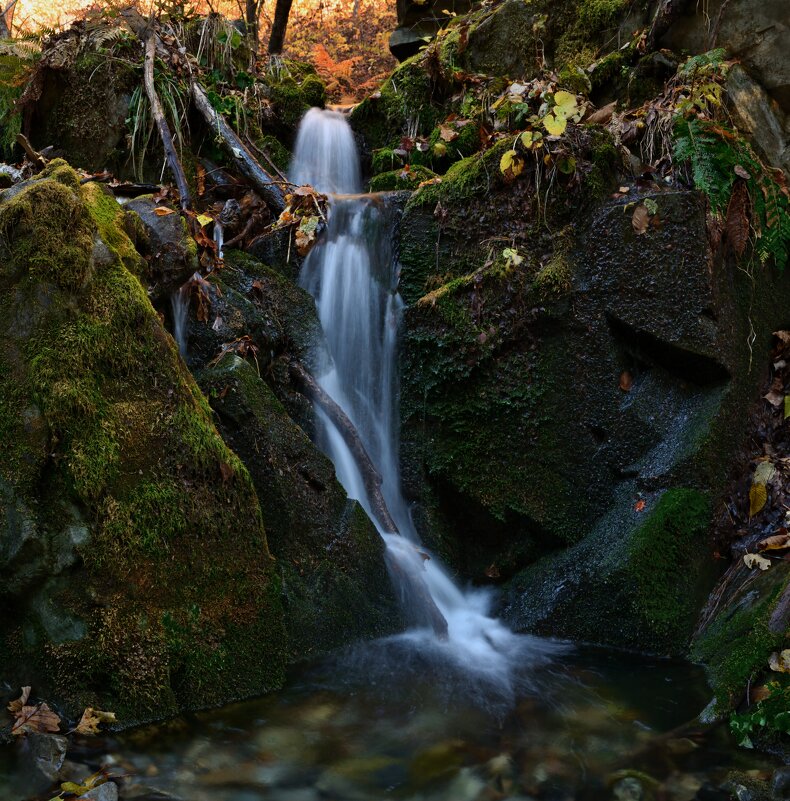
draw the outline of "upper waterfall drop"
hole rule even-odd
[[[304,262],[299,282],[314,298],[330,354],[316,369],[316,384],[344,411],[381,479],[381,494],[400,535],[385,530],[376,514],[355,456],[335,423],[317,407],[320,443],[335,464],[337,476],[350,496],[358,500],[379,529],[387,547],[387,562],[405,611],[414,625],[398,642],[416,644],[421,655],[435,654],[459,671],[501,694],[513,694],[516,674],[526,666],[544,661],[559,648],[558,644],[515,634],[490,614],[493,596],[485,590],[462,590],[452,580],[436,558],[428,555],[420,544],[402,488],[399,467],[399,432],[397,351],[403,304],[398,292],[398,269],[391,241],[391,215],[382,196],[360,194],[359,160],[353,135],[343,115],[313,108],[305,115],[298,134],[296,153],[289,177],[295,182],[306,183],[331,194],[327,232]],[[437,618],[446,622],[446,631],[436,625]]]
[[[344,116],[338,112],[316,108],[311,108],[304,116],[299,127],[289,178],[296,185],[309,184],[322,193],[331,194],[357,194],[362,190],[359,160],[353,134]]]

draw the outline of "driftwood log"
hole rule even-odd
[[[290,371],[292,379],[302,394],[313,402],[326,414],[343,438],[357,464],[375,517],[385,534],[400,534],[389,512],[381,490],[382,479],[371,460],[354,425],[339,405],[320,387],[312,376],[297,362],[291,362]],[[388,550],[385,557],[390,571],[403,582],[408,583],[412,596],[416,598],[437,638],[444,640],[448,635],[447,622],[431,596],[420,574],[403,570]]]
[[[218,137],[225,150],[232,158],[240,172],[246,177],[268,205],[279,213],[285,208],[284,192],[268,172],[264,170],[222,116],[212,106],[204,90],[193,77],[191,81],[191,94],[194,105]]]
[[[168,165],[173,174],[180,197],[180,204],[183,211],[190,207],[190,194],[186,178],[175,148],[170,130],[160,100],[156,91],[154,77],[154,64],[156,55],[157,35],[152,29],[145,38],[144,76],[144,88],[149,101],[150,109],[162,143]]]

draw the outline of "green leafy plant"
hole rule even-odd
[[[689,165],[691,178],[695,187],[707,195],[713,214],[727,214],[736,182],[745,181],[750,204],[752,237],[754,253],[762,263],[773,261],[780,270],[787,266],[790,247],[790,205],[786,188],[774,179],[742,136],[731,128],[721,123],[694,117],[677,116],[674,129],[674,158],[676,163]]]
[[[750,748],[754,747],[753,738],[757,736],[770,737],[779,734],[790,735],[790,679],[785,675],[776,680],[769,682],[767,686],[768,695],[745,712],[732,715],[730,722],[730,727],[740,746]]]

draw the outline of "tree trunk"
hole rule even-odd
[[[186,178],[175,148],[170,130],[166,120],[162,106],[155,88],[154,73],[154,65],[156,54],[157,35],[153,30],[148,33],[145,42],[144,75],[144,84],[150,107],[164,150],[169,167],[174,176],[180,197],[180,204],[182,209],[187,209],[190,204],[190,194]]]
[[[269,42],[268,49],[269,56],[278,55],[282,52],[284,43],[288,20],[293,0],[277,0],[275,10]]]
[[[4,5],[0,2],[0,39],[7,39],[11,38],[11,32],[13,16],[13,10],[19,0],[11,0]]]
[[[191,83],[191,93],[195,106],[207,122],[211,131],[218,135],[223,146],[235,162],[240,172],[250,181],[266,203],[279,214],[285,208],[285,199],[283,191],[274,181],[271,175],[264,170],[220,114],[212,106],[204,90],[193,77]]]

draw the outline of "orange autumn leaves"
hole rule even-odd
[[[14,719],[11,731],[14,736],[21,736],[33,733],[38,734],[53,734],[59,732],[62,721],[59,715],[51,709],[46,702],[30,703],[31,686],[27,686],[22,688],[20,697],[10,702],[6,707]],[[74,733],[86,735],[94,735],[98,733],[101,724],[111,724],[117,722],[115,714],[111,712],[106,712],[87,707],[76,726],[69,733]]]

